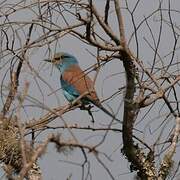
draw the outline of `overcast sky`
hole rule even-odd
[[[43,59],[50,57],[46,52],[48,46],[32,48],[28,53],[28,60],[32,66],[39,74],[51,87],[51,89],[34,74],[30,70],[25,64],[20,78],[21,82],[20,87],[20,91],[23,87],[25,81],[30,82],[29,96],[37,99],[42,103],[51,108],[64,105],[68,103],[62,94],[60,87],[60,83],[59,79],[60,75],[59,71],[49,64],[43,62]],[[54,145],[50,144],[46,153],[40,159],[40,166],[45,180],[55,180],[59,179],[63,180],[72,175],[72,180],[80,180],[82,176],[82,165],[84,158],[80,149],[75,149],[67,155],[62,153],[57,153]],[[120,151],[122,147],[121,133],[113,132],[109,132],[104,142],[98,149],[100,152],[104,152],[110,157],[112,162],[102,155],[100,157],[110,170],[116,179],[123,179],[130,180],[134,177],[134,173],[130,173],[129,166],[130,165]],[[96,83],[96,89],[100,100],[105,99],[113,94],[121,87],[125,86],[125,77],[122,62],[114,58],[112,62],[101,68]],[[96,53],[96,48],[91,47],[83,43],[77,38],[67,35],[49,46],[54,53],[59,51],[68,52],[76,56],[83,70],[96,63],[96,59],[88,52]],[[76,124],[79,126],[105,127],[110,122],[111,118],[95,107],[93,114],[95,119],[95,123],[91,124],[91,117],[85,112],[78,109],[68,113],[63,116],[65,121],[69,124]],[[139,45],[139,58],[150,68],[154,53],[147,43],[146,39],[152,44],[152,38],[145,22],[138,31]],[[158,6],[159,1],[155,0],[141,0],[137,9],[134,15],[136,24],[139,24],[142,20],[153,12]],[[87,153],[90,166],[90,171],[93,180],[110,180],[109,176],[103,167],[97,161],[92,153]],[[101,140],[105,132],[95,132],[80,130],[75,130],[74,133],[79,142],[91,145],[95,144]],[[173,38],[171,30],[167,24],[163,22],[163,31],[159,51],[162,57],[169,53],[172,49]],[[122,119],[123,111],[122,100],[123,102],[123,91],[111,101],[104,104],[106,108],[111,107],[119,119]],[[21,115],[26,121],[43,116],[47,111],[31,106],[25,108]],[[36,17],[31,11],[22,10],[9,17],[11,21],[31,21]],[[157,39],[160,26],[159,19],[159,13],[155,13],[148,21],[154,34]],[[123,11],[127,41],[134,30],[131,19],[126,10]],[[159,110],[162,108],[158,105],[157,108],[151,111],[144,121],[137,126],[140,130],[144,130],[146,122],[159,116]],[[43,141],[49,132],[60,133],[64,139],[72,139],[67,130],[57,129],[59,130],[47,131],[39,135],[37,141]],[[159,124],[159,122],[154,122],[146,129],[146,133],[140,136],[149,142],[154,140],[148,129],[154,130]],[[114,11],[111,10],[110,23],[113,30],[118,34],[118,30]],[[105,0],[94,0],[100,13],[104,13]],[[175,11],[172,15],[174,23],[178,26],[180,25],[180,14]],[[172,9],[180,10],[180,0],[172,0]],[[136,45],[134,37],[130,43],[130,47],[136,54]],[[59,118],[50,125],[58,126],[63,125],[63,123]],[[164,0],[162,6],[165,10],[168,8],[168,0]],[[32,36],[34,39],[38,38],[38,31],[40,35],[42,30],[37,30]],[[129,0],[130,10],[134,7],[136,1]],[[162,18],[168,18],[168,14],[164,10]],[[9,77],[8,74],[3,82],[7,85]],[[1,78],[5,74],[5,70],[0,70]],[[96,73],[92,72],[89,77],[93,78]],[[113,126],[121,129],[121,125],[117,124]],[[166,107],[161,114],[167,114]],[[85,174],[88,169],[88,164],[85,165]],[[20,41],[14,44],[19,48]],[[26,100],[27,105],[34,104]],[[0,24],[5,22],[0,17]],[[139,119],[145,112],[141,112]],[[52,94],[52,89],[57,92]],[[176,54],[178,60],[179,51]],[[4,69],[10,68],[6,65]],[[33,11],[37,11],[36,6]],[[4,63],[0,62],[1,67]],[[168,60],[168,57],[163,60]],[[16,0],[12,2],[15,4]],[[6,3],[7,8],[8,0]],[[52,17],[55,19],[58,17]]]

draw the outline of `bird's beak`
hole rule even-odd
[[[48,62],[53,63],[53,61],[49,59],[44,59],[44,61]]]

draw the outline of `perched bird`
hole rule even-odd
[[[62,52],[58,52],[60,53],[55,53],[55,54],[52,60],[46,59],[45,61],[52,63],[60,70],[61,74],[60,78],[61,86],[64,95],[69,102],[76,100],[79,96],[83,96],[80,100],[80,101],[83,106],[91,104],[91,103],[102,110],[111,117],[116,120],[120,122],[122,122],[115,117],[115,116],[102,106],[102,105],[96,93],[93,82],[87,74],[86,75],[82,69],[81,69],[77,60],[74,56],[68,53]]]

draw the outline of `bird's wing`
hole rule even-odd
[[[73,85],[72,85],[67,81],[63,78],[63,77],[62,75],[60,81],[61,79],[61,83],[62,89],[72,96],[74,96],[74,100],[75,99],[80,95],[78,91],[77,91]]]
[[[63,89],[71,95],[77,97],[89,91],[89,95],[85,95],[87,96],[83,98],[92,103],[96,106],[102,110],[108,115],[119,122],[123,123],[118,119],[110,112],[105,108],[102,106],[99,100],[95,91],[93,82],[92,81],[88,76],[88,75],[83,72],[81,68],[77,65],[73,65],[65,71],[64,72],[61,77],[61,84]]]
[[[69,89],[76,89],[74,90],[80,94],[78,95],[81,95],[87,92],[89,92],[89,94],[85,96],[91,101],[94,101],[99,102],[99,100],[96,93],[94,88],[94,84],[90,78],[89,79],[88,75],[83,72],[81,68],[77,65],[72,65],[62,74],[62,78],[67,84],[71,85],[72,88]]]

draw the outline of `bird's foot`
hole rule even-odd
[[[79,108],[82,110],[86,110],[91,117],[92,119],[92,123],[96,122],[95,121],[92,113],[91,110],[93,107],[94,106],[90,105],[86,106],[82,104]]]
[[[89,115],[90,115],[92,119],[91,122],[94,123],[95,121],[92,113],[90,109],[88,110],[87,110]]]
[[[91,105],[85,106],[87,105],[82,104],[79,108],[82,110],[87,110],[88,111],[92,109],[94,107]]]

